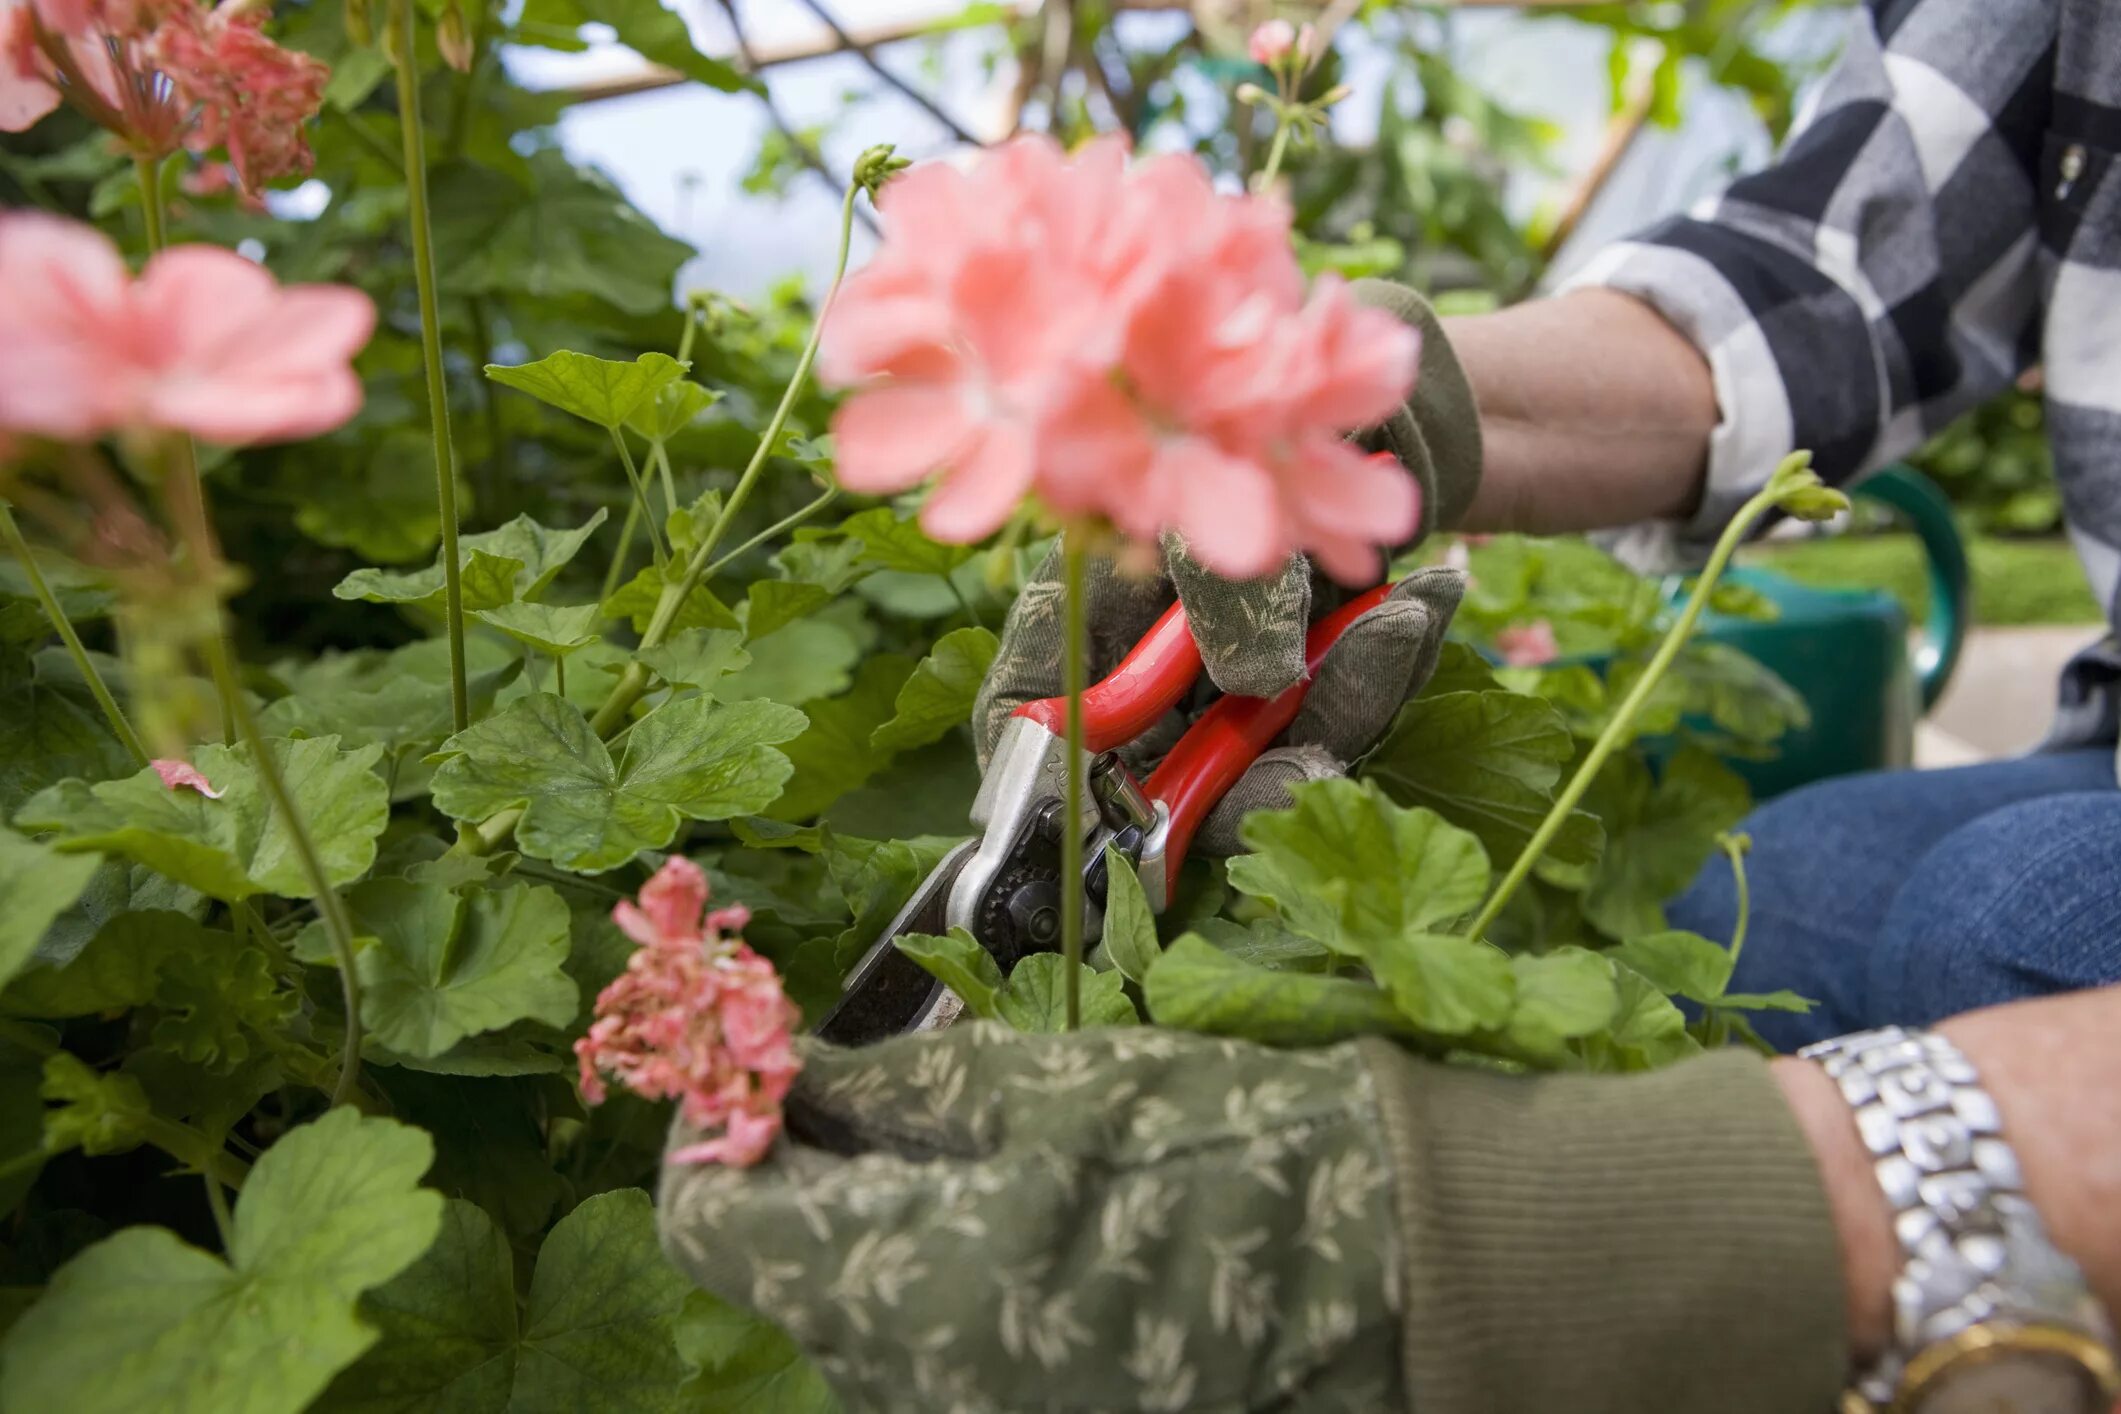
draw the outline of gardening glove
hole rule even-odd
[[[985,1022],[848,1051],[814,1046],[789,1100],[787,1131],[753,1169],[665,1164],[659,1205],[664,1246],[679,1267],[707,1290],[779,1323],[857,1411],[1416,1411],[1423,1414],[1639,1414],[1646,1409],[1782,1414],[1831,1408],[1847,1365],[1838,1241],[1811,1151],[1758,1056],[1721,1051],[1645,1076],[1516,1076],[1431,1064],[1377,1037],[1306,1051],[1134,1026],[1028,1037]],[[672,1150],[702,1137],[679,1122]]]
[[[1351,625],[1323,662],[1299,716],[1278,745],[1263,754],[1203,823],[1193,847],[1215,856],[1243,852],[1238,829],[1247,813],[1287,807],[1292,784],[1342,774],[1383,735],[1400,706],[1426,684],[1463,585],[1451,570],[1430,570],[1415,574],[1386,601]],[[1185,605],[1209,683],[1224,693],[1269,697],[1304,677],[1304,636],[1312,619],[1340,603],[1342,592],[1296,556],[1278,573],[1251,581],[1223,580],[1199,566],[1176,536],[1164,537],[1159,574],[1131,577],[1100,559],[1086,573],[1089,673],[1093,681],[1111,670],[1176,598]],[[1387,309],[1423,333],[1420,373],[1412,398],[1387,421],[1356,436],[1368,450],[1392,452],[1422,485],[1422,535],[1463,515],[1478,481],[1482,441],[1470,387],[1426,301],[1410,289],[1380,281],[1359,281],[1351,288],[1361,302]],[[1028,583],[1008,617],[995,661],[972,713],[983,770],[1010,716],[1021,704],[1063,692],[1064,604],[1061,555],[1057,546]],[[1194,711],[1180,710],[1123,752],[1133,767],[1145,769],[1180,736]]]

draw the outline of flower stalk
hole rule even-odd
[[[1762,490],[1743,505],[1722,533],[1698,578],[1688,602],[1526,846],[1464,933],[1469,938],[1483,937],[1530,874],[1611,756],[1629,739],[1633,725],[1693,633],[1735,551],[1759,519],[1778,508],[1804,519],[1823,520],[1846,508],[1847,497],[1825,486],[1809,466],[1809,453],[1799,452],[1784,460]]]
[[[93,662],[72,623],[41,572],[7,502],[0,499],[0,537],[21,566],[44,613],[56,631],[107,722],[138,768],[145,768],[151,760],[140,739]]]
[[[1083,840],[1080,824],[1082,819],[1084,734],[1083,699],[1086,683],[1086,655],[1085,552],[1080,535],[1063,539],[1064,605],[1065,771],[1061,844],[1061,922],[1066,1030],[1080,1028],[1080,978],[1084,939],[1082,872]]]
[[[147,245],[150,255],[159,254],[166,246],[166,232],[161,187],[162,158],[135,155],[133,163],[141,200]]]
[[[413,0],[393,0],[391,21],[396,37],[396,85],[403,142],[403,157],[433,445],[445,585],[444,609],[449,652],[453,729],[460,732],[470,725],[457,502],[428,193],[424,127],[422,123]]]

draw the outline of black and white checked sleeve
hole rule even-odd
[[[1568,283],[1609,286],[1647,301],[1706,354],[1720,407],[1701,507],[1688,523],[1633,527],[1616,546],[1635,562],[1698,563],[1728,520],[1790,450],[1809,448],[1823,476],[1839,484],[1906,451],[2003,386],[2038,357],[2037,189],[2041,137],[2052,101],[2058,7],[2070,0],[1871,0],[1854,13],[1843,57],[1807,103],[1778,162],[1694,209],[1602,252]]]

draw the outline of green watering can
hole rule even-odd
[[[1856,497],[1883,503],[1904,517],[1926,552],[1930,597],[1928,618],[1910,649],[1907,617],[1899,601],[1880,590],[1813,587],[1760,567],[1738,567],[1725,577],[1765,596],[1781,610],[1774,621],[1756,622],[1707,613],[1700,627],[1701,636],[1743,650],[1776,672],[1808,703],[1811,726],[1788,733],[1771,761],[1730,761],[1761,800],[1824,777],[1911,764],[1915,722],[1942,696],[1958,661],[1969,616],[1969,569],[1966,549],[1942,492],[1926,476],[1899,464],[1878,471],[1851,490]]]

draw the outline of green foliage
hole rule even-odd
[[[485,372],[488,379],[529,394],[542,402],[614,432],[631,421],[645,409],[653,409],[659,423],[661,393],[681,379],[687,366],[661,353],[646,353],[629,363],[563,350],[532,363],[511,366],[487,365]]]
[[[83,893],[100,862],[92,856],[72,856],[0,828],[0,897],[8,901],[0,915],[0,983],[4,983],[27,962],[47,927]]]
[[[968,932],[954,928],[947,936],[903,934],[893,939],[898,949],[954,991],[973,1016],[1002,1022],[1024,1032],[1057,1033],[1065,1030],[1065,960],[1056,953],[1035,953],[1021,960],[1005,981],[992,955]],[[1139,1019],[1118,972],[1099,972],[1085,964],[1079,970],[1080,1013],[1083,1026],[1136,1024]]]

